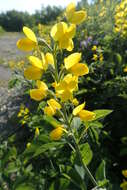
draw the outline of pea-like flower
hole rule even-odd
[[[40,128],[36,127],[35,132],[35,137],[38,137],[40,133],[39,129]]]
[[[36,49],[37,43],[38,45],[37,39],[33,31],[29,28],[25,26],[23,27],[23,31],[26,36],[26,38],[23,38],[17,41],[17,46],[20,50],[27,51],[32,51],[35,47]]]
[[[36,83],[37,89],[31,89],[30,92],[30,97],[35,100],[38,101],[39,101],[45,98],[47,94],[48,87],[47,86],[44,82],[38,80],[37,82],[36,80]]]
[[[57,84],[55,84],[56,95],[64,102],[70,100],[74,99],[73,98],[73,92],[77,90],[78,88],[78,77],[74,76],[71,75],[73,74],[69,74],[65,76],[64,79]]]
[[[29,56],[29,58],[28,58],[31,64],[31,66],[28,66],[24,71],[24,75],[26,79],[31,80],[37,80],[41,79],[43,72],[47,69],[49,64],[51,64],[54,68],[54,62],[53,55],[50,53],[46,53],[46,54],[45,56],[42,52],[41,56],[42,54],[42,59],[40,59],[37,57],[33,56]]]
[[[74,47],[73,41],[72,38],[74,38],[76,30],[76,26],[73,24],[69,26],[64,22],[60,22],[56,24],[52,27],[51,31],[51,35],[54,40],[54,41],[58,42],[59,48],[62,49],[67,49],[68,51],[72,51]]]
[[[86,19],[87,15],[86,11],[82,10],[78,11],[74,10],[76,9],[76,7],[75,3],[71,3],[67,6],[65,14],[68,21],[73,24],[80,24],[81,23]]]
[[[44,108],[44,113],[50,116],[52,116],[56,114],[56,111],[61,109],[61,105],[54,99],[51,99],[47,101],[48,104],[49,105]]]
[[[64,129],[62,125],[58,125],[55,129],[51,131],[50,136],[51,139],[53,140],[57,140],[61,139],[62,135],[63,135]]]
[[[86,64],[82,63],[79,63],[79,62],[81,59],[81,53],[74,53],[68,56],[68,57],[64,59],[65,67],[69,72],[78,77],[78,76],[82,76],[88,74],[89,72],[89,70]]]
[[[95,113],[84,109],[85,105],[85,103],[81,104],[74,109],[73,111],[73,115],[75,116],[79,116],[81,120],[86,121],[90,121],[94,119],[95,117]]]

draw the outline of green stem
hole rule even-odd
[[[72,128],[71,130],[70,121],[69,123],[68,118],[64,105],[63,106],[63,111],[64,117],[66,121],[67,126],[68,124],[69,129],[72,134],[73,140],[75,145],[75,149],[80,161],[80,162],[82,165],[88,176],[95,187],[98,186],[97,182],[96,181],[92,175],[90,171],[86,165],[84,163],[82,159],[82,158],[78,144],[75,137]]]
[[[55,72],[55,77],[57,84],[59,81],[58,69],[57,64],[56,55],[56,51],[54,49],[53,56],[54,60]]]
[[[98,186],[97,182],[96,181],[92,175],[90,171],[86,165],[84,163],[82,159],[82,158],[79,147],[77,143],[74,135],[73,134],[73,138],[76,150],[77,154],[79,157],[81,163],[83,167],[90,179],[94,186]]]

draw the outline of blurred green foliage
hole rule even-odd
[[[17,32],[21,31],[23,26],[26,26],[33,27],[39,23],[44,24],[48,24],[53,21],[55,21],[58,16],[59,16],[62,11],[62,8],[58,7],[54,7],[48,6],[47,7],[43,7],[39,10],[37,10],[34,14],[30,14],[27,12],[19,12],[15,10],[4,12],[6,13],[0,13],[0,26],[2,26],[4,30],[9,31],[13,31]]]

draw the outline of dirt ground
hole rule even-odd
[[[11,71],[7,66],[9,61],[14,60],[18,60],[24,57],[25,57],[26,54],[25,53],[20,51],[16,46],[16,42],[19,41],[17,40],[23,37],[23,34],[19,33],[14,33],[8,32],[1,35],[0,36],[0,108],[4,101],[5,103],[6,97],[8,97],[9,96],[8,83],[11,77]]]

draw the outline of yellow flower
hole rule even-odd
[[[40,128],[36,127],[35,132],[35,137],[38,137],[40,133],[39,129]]]
[[[81,23],[86,19],[87,15],[86,11],[80,10],[82,11],[75,11],[76,7],[74,3],[70,3],[67,7],[65,13],[67,19],[70,23],[75,24],[80,24]]]
[[[93,53],[93,58],[91,58],[95,61],[97,61],[98,57],[98,55],[94,54]]]
[[[66,75],[62,81],[55,86],[56,94],[63,102],[68,100],[72,100],[73,98],[73,91],[76,91],[78,88],[78,77],[74,76],[71,75],[71,74],[67,74],[69,75]]]
[[[55,115],[55,113],[54,109],[50,106],[46,106],[44,109],[44,114],[51,116]]]
[[[37,45],[37,39],[33,31],[29,28],[25,26],[23,27],[23,31],[26,36],[26,38],[23,38],[19,40],[18,39],[17,46],[20,50],[27,51],[32,51]]]
[[[17,116],[19,117],[23,117],[27,115],[28,115],[29,111],[29,110],[26,106],[26,109],[24,105],[21,105],[20,108],[20,110]]]
[[[104,59],[102,52],[99,57],[100,62],[102,62]]]
[[[44,113],[51,116],[55,115],[56,111],[61,109],[61,105],[54,99],[51,99],[47,101],[47,102],[49,106],[46,106],[44,109]]]
[[[59,126],[57,127],[53,130],[52,130],[50,134],[50,138],[53,140],[59,140],[62,136],[64,131],[63,126]]]
[[[127,72],[127,66],[126,66],[123,71],[126,72]]]
[[[123,183],[120,184],[120,186],[122,189],[123,190],[127,190],[127,181],[125,180],[124,179]]]
[[[54,59],[52,54],[50,53],[46,53],[45,58],[47,65],[49,65],[49,64],[53,66],[54,68]]]
[[[73,111],[73,115],[75,116],[79,116],[81,120],[86,121],[90,121],[94,119],[95,117],[95,113],[87,110],[83,109],[85,107],[85,103],[82,104],[76,107]]]
[[[122,170],[122,172],[123,176],[127,178],[127,170]]]
[[[95,45],[94,45],[91,50],[94,51],[98,50],[97,49],[97,46]]]
[[[37,81],[36,83],[37,89],[34,89],[30,90],[30,97],[35,100],[38,101],[39,101],[45,98],[47,94],[48,87],[47,86],[44,82],[40,81]]]
[[[51,31],[51,35],[54,40],[58,42],[60,50],[61,49],[67,49],[68,51],[72,51],[74,46],[72,39],[74,37],[76,30],[76,26],[73,24],[68,27],[68,25],[64,22],[60,22],[56,24],[52,27]]]
[[[76,107],[79,103],[79,102],[75,97],[72,101],[72,102]]]
[[[89,72],[89,70],[86,64],[80,63],[79,62],[81,58],[81,53],[74,53],[68,56],[68,57],[64,59],[65,67],[66,69],[74,75],[78,77],[78,76],[82,76],[88,74]]]

